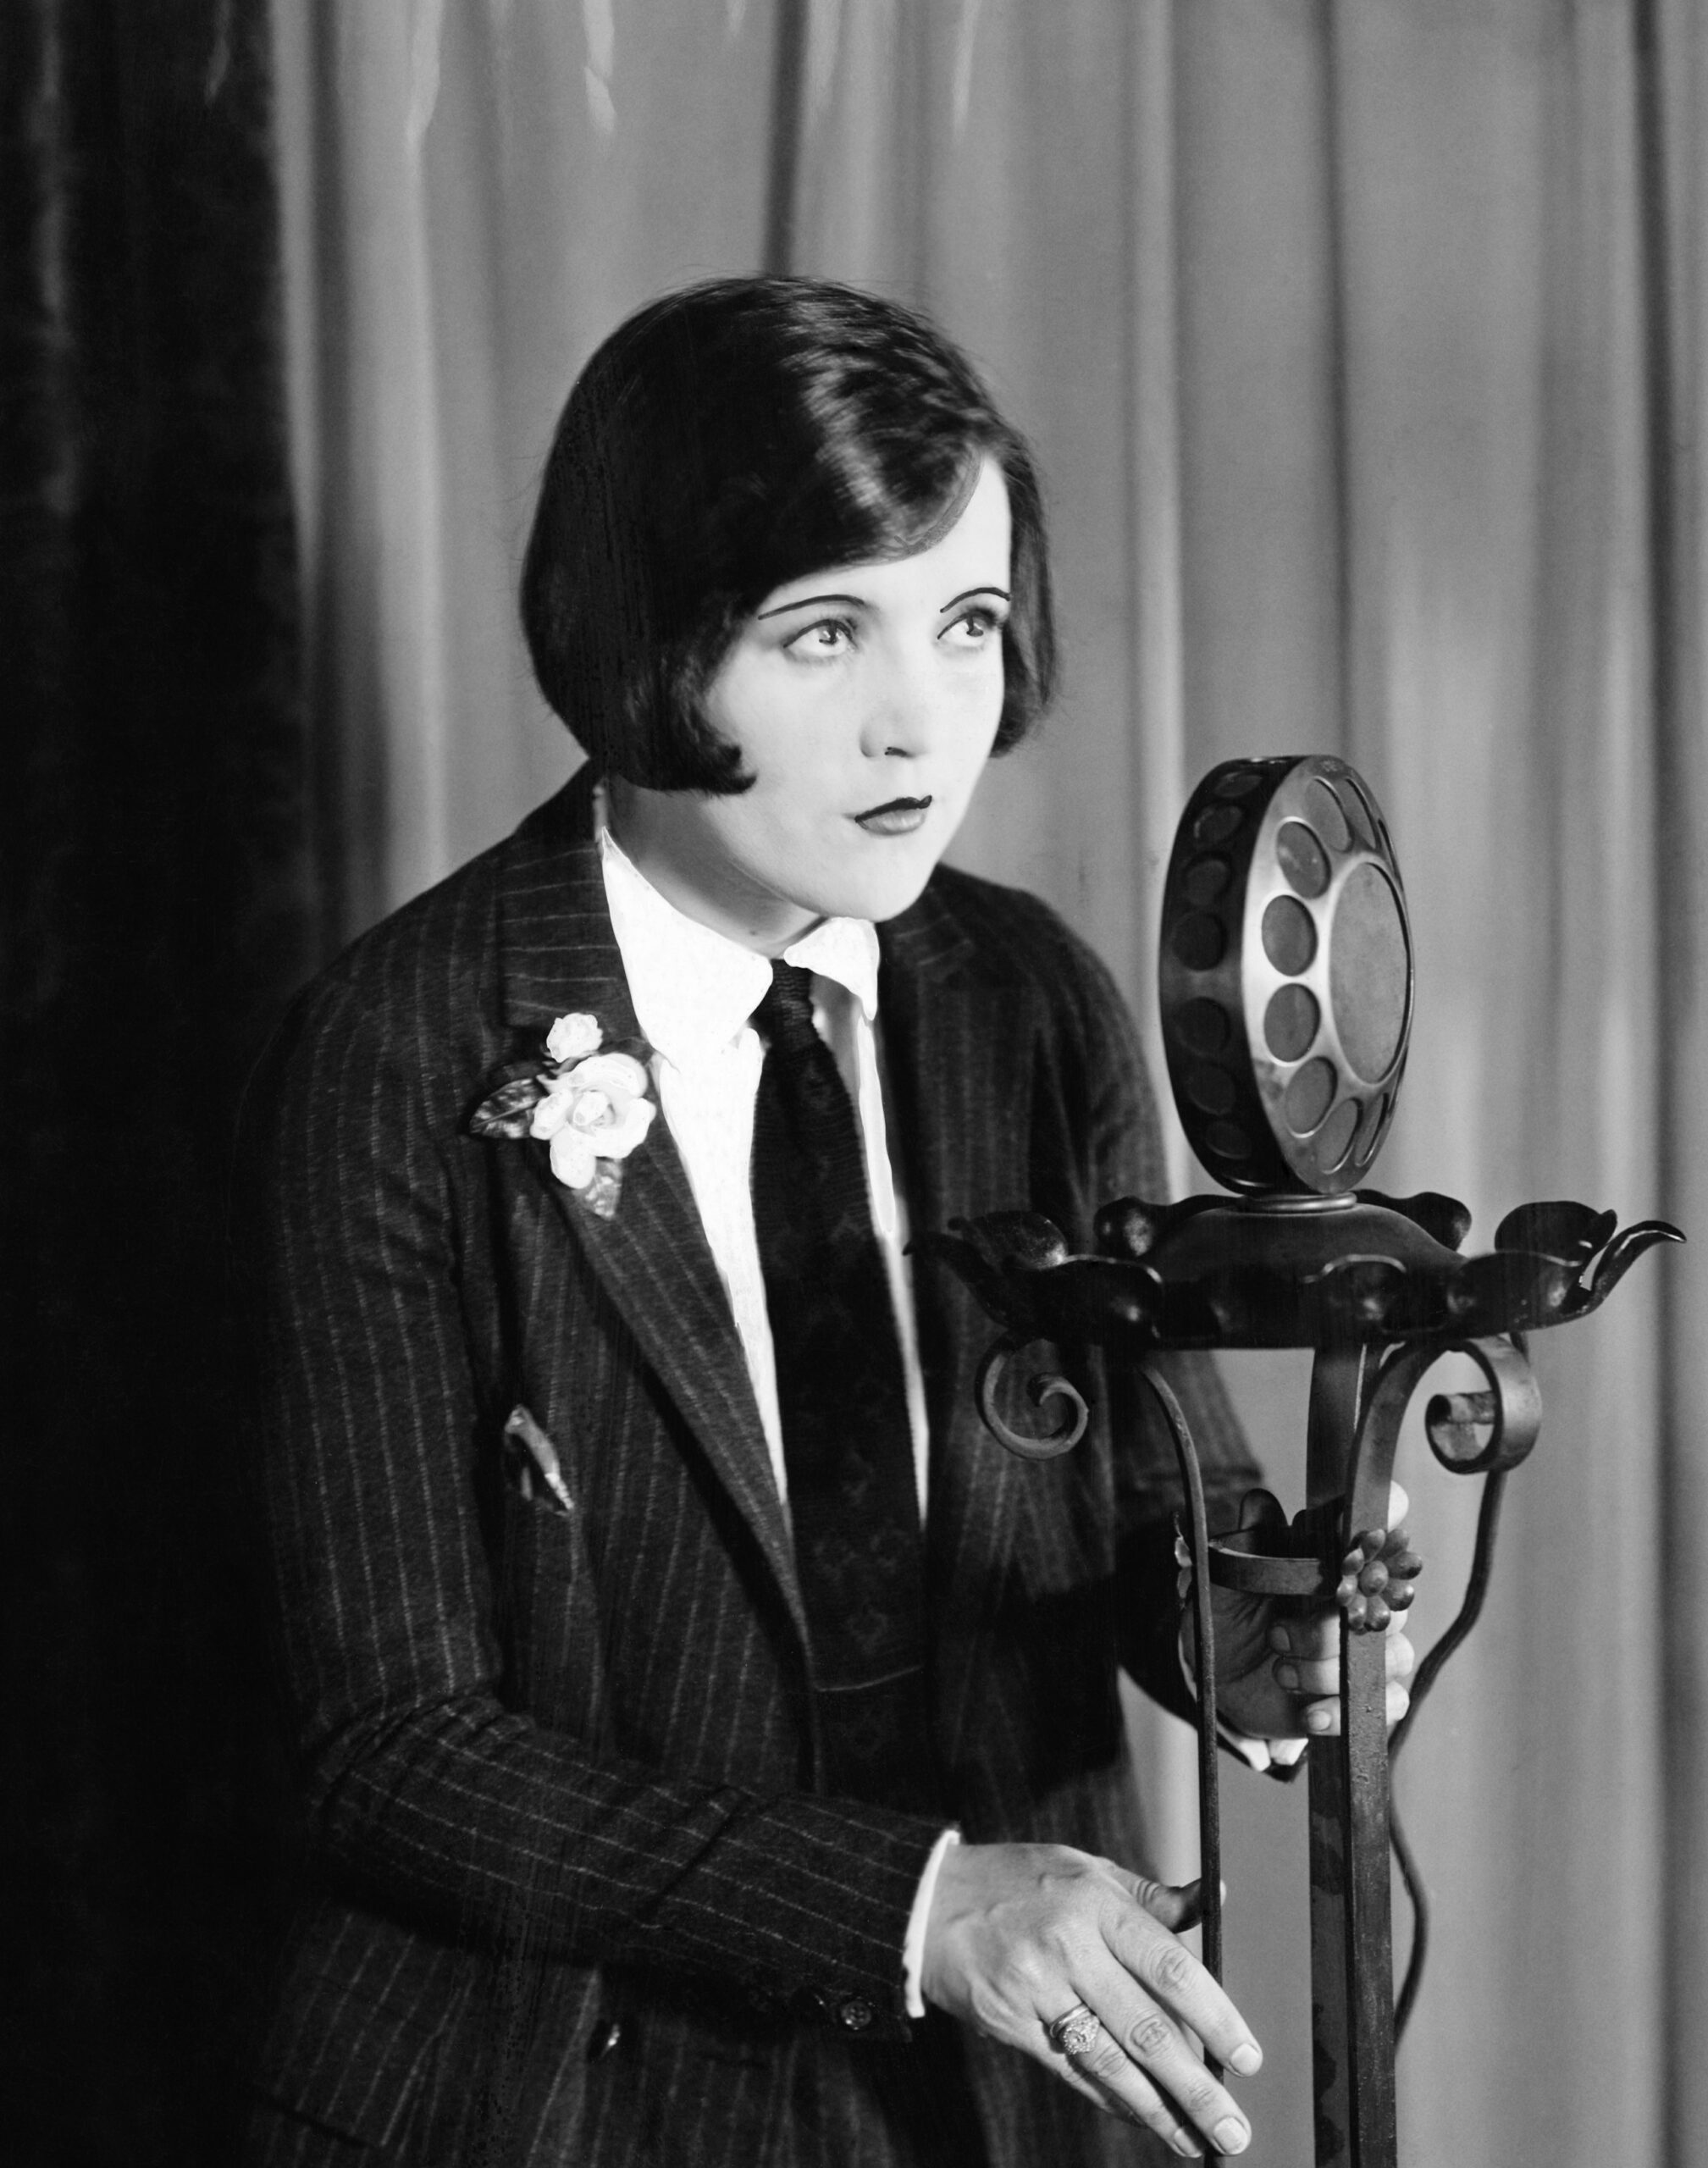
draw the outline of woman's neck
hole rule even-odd
[[[692,793],[655,791],[614,777],[606,783],[609,831],[630,861],[655,890],[683,914],[743,946],[774,959],[820,921],[820,915],[752,879],[723,856],[687,805]]]

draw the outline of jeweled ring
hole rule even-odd
[[[1057,2051],[1070,2057],[1087,2054],[1096,2043],[1101,2027],[1096,2013],[1086,2005],[1081,2003],[1047,2027],[1047,2037]]]

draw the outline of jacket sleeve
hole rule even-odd
[[[1170,1435],[1153,1396],[1129,1370],[1108,1364],[1104,1374],[1114,1435],[1120,1527],[1119,1561],[1123,1665],[1152,1698],[1195,1723],[1197,1705],[1186,1686],[1179,1659],[1175,1516],[1184,1513],[1183,1493]],[[1156,1099],[1131,1017],[1108,971],[1090,950],[1075,942],[1081,966],[1078,978],[1091,1111],[1092,1195],[1097,1206],[1126,1195],[1161,1201],[1169,1189]],[[1151,1363],[1178,1398],[1198,1453],[1208,1527],[1216,1531],[1235,1525],[1241,1499],[1261,1478],[1213,1358],[1202,1351],[1160,1353]]]
[[[940,1828],[937,1822],[803,1794],[764,1796],[594,1753],[501,1701],[492,1588],[473,1477],[478,1415],[464,1316],[454,1193],[457,1124],[439,1110],[455,1098],[431,1074],[445,1059],[405,1001],[390,1027],[370,992],[334,977],[313,987],[265,1059],[245,1109],[234,1228],[247,1325],[249,1432],[261,1570],[320,1865],[343,1887],[406,1924],[453,1942],[587,1964],[633,1962],[709,1978],[756,2003],[893,2032],[903,2026],[901,1954],[915,1889]]]

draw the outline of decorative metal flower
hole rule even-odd
[[[1402,1528],[1365,1530],[1343,1556],[1335,1596],[1352,1632],[1379,1632],[1387,1629],[1392,1612],[1409,1608],[1416,1593],[1414,1585],[1423,1562],[1412,1549],[1409,1532]]]

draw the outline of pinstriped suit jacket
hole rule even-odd
[[[935,1822],[825,1796],[817,1786],[810,1665],[791,1549],[741,1351],[678,1155],[661,1120],[627,1163],[615,1219],[600,1220],[551,1178],[542,1145],[473,1139],[467,1120],[501,1063],[537,1052],[553,1017],[585,1010],[616,1038],[637,1028],[605,909],[583,775],[503,843],[359,941],[303,996],[262,1066],[246,1117],[237,1223],[253,1319],[253,1457],[271,1615],[312,1833],[313,1869],[259,2064],[252,2161],[342,2161],[355,2143],[395,2163],[814,2167],[940,2158],[874,2104],[873,2080],[907,2040],[898,1952]],[[1088,1375],[1099,1413],[1073,1455],[1030,1466],[994,1448],[972,1408],[971,1374],[992,1332],[960,1290],[922,1264],[917,1291],[933,1448],[927,1536],[935,1728],[955,1813],[970,1839],[1051,1839],[1131,1860],[1136,1848],[1115,1690],[1118,1660],[1175,1705],[1168,1450]],[[1042,1209],[1080,1242],[1104,1197],[1163,1189],[1155,1120],[1127,1020],[1103,969],[1043,905],[1020,893],[942,870],[915,908],[882,931],[881,1007],[914,1226],[1002,1208]],[[967,2037],[965,2070],[996,2167],[1145,2157],[1135,2134],[1091,2112],[1026,2058]],[[1203,1444],[1212,1490],[1254,1479],[1212,1370],[1181,1358],[1171,1373]],[[502,1425],[520,1401],[555,1443],[570,1503],[522,1493],[506,1463]]]

